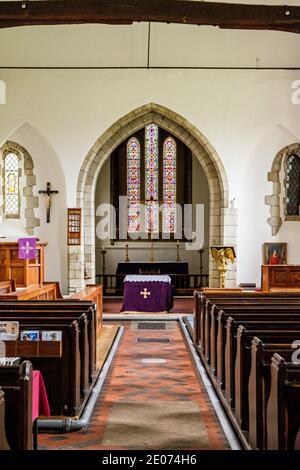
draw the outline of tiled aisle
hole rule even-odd
[[[150,330],[140,329],[139,322],[127,322],[119,348],[103,390],[98,400],[88,430],[61,435],[39,435],[39,449],[166,449],[225,449],[229,447],[206,392],[196,371],[177,322],[171,322],[161,322],[166,329],[162,330]]]

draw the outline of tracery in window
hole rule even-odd
[[[164,140],[163,153],[163,190],[164,212],[164,225],[163,230],[168,233],[172,233],[176,232],[176,143],[174,139],[170,137]]]
[[[140,229],[140,145],[138,139],[133,137],[127,142],[127,193],[128,215],[128,232],[138,232]]]
[[[184,205],[192,203],[192,153],[183,143],[170,133],[151,122],[150,124],[139,130],[125,140],[113,151],[110,161],[110,176],[111,180],[110,199],[116,211],[116,229],[118,238],[123,239],[124,235],[119,222],[125,220],[128,235],[133,234],[138,235],[132,239],[138,240],[140,234],[142,239],[150,238],[153,234],[155,239],[167,240],[174,238],[183,223],[182,216]],[[124,210],[120,203],[122,196],[126,196],[126,214],[119,212]],[[164,234],[170,235],[166,238]],[[177,211],[178,206],[181,210]]]
[[[159,199],[158,194],[159,190],[158,183],[159,170],[158,165],[158,127],[154,123],[145,128],[145,204],[146,212],[145,216],[146,220],[146,232],[159,232],[159,220],[158,216],[159,212]]]

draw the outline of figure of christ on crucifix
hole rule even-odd
[[[47,182],[46,190],[40,190],[39,193],[40,194],[44,195],[46,198],[46,222],[49,223],[50,223],[50,216],[51,202],[51,198],[53,194],[58,194],[58,191],[56,190],[51,190],[51,183],[49,182]]]

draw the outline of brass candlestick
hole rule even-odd
[[[179,262],[181,261],[180,254],[179,249],[180,251],[180,243],[178,239],[176,244],[177,250],[177,256],[176,261]]]
[[[154,247],[153,240],[151,237],[150,252],[150,262],[154,262]]]
[[[102,271],[104,277],[105,274],[106,267],[105,264],[105,257],[106,251],[104,246],[103,245],[101,250],[102,258]]]
[[[228,247],[224,246],[222,247],[211,247],[211,253],[217,265],[219,273],[220,281],[220,288],[225,288],[225,275],[227,271],[227,265],[229,260],[233,263],[236,257],[235,252],[233,247]]]
[[[199,259],[200,257],[199,262],[200,260],[199,271],[200,275],[204,274],[203,273],[203,257],[204,249],[202,248],[198,250],[199,254]]]
[[[130,262],[130,260],[128,255],[128,251],[129,245],[127,241],[125,244],[125,262]]]

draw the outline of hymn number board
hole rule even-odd
[[[68,245],[77,245],[77,246],[81,245],[81,209],[75,208],[71,209],[68,209]]]

